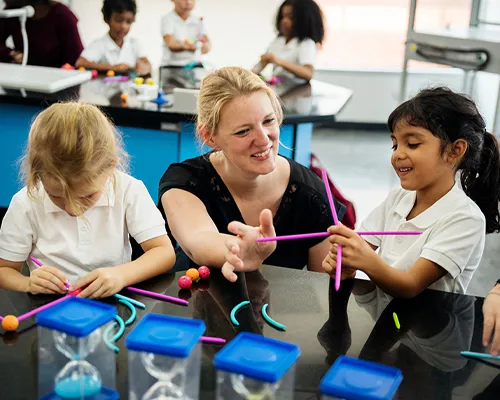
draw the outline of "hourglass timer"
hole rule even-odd
[[[217,373],[216,400],[235,400],[239,399],[252,400],[275,400],[279,399],[288,400],[293,399],[295,372],[295,364],[300,354],[300,350],[297,345],[284,342],[254,334],[246,333],[241,333],[220,351],[213,360]]]
[[[44,400],[107,400],[118,399],[118,394],[115,388],[115,353],[106,346],[103,337],[104,330],[113,321],[116,314],[116,308],[110,305],[90,300],[69,296],[66,300],[40,313],[37,318],[38,330],[39,359],[38,368],[38,386],[40,398]]]
[[[154,314],[148,314],[138,324],[126,339],[129,361],[129,400],[199,400],[199,392],[201,349],[200,340],[205,330],[204,321],[191,319]]]
[[[393,399],[402,380],[402,372],[396,368],[345,356],[340,356],[332,366],[323,378],[320,385],[321,400],[353,400],[357,399],[376,400],[389,400]]]

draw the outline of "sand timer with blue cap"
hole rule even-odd
[[[129,360],[129,400],[170,400],[179,399],[186,400],[197,400],[199,396],[201,349],[200,339],[206,329],[203,321],[185,318],[154,314],[149,314],[142,319],[128,336],[126,342]]]
[[[94,400],[107,400],[118,399],[118,394],[115,388],[115,353],[106,346],[103,337],[103,332],[109,324],[113,323],[116,312],[116,308],[110,305],[90,300],[69,296],[66,300],[42,312],[37,315],[39,355],[44,354],[45,356],[39,356],[38,373],[38,390],[40,398],[44,400],[52,399],[63,400],[77,399]]]
[[[396,368],[376,363],[345,356],[340,356],[332,366],[323,378],[320,385],[320,391],[322,395],[321,400],[389,400],[393,399],[402,380],[402,372]]]
[[[250,333],[241,333],[221,350],[214,359],[214,364],[217,371],[216,399],[221,400],[235,400],[239,399],[254,400],[275,400],[279,399],[288,400],[293,399],[295,376],[295,364],[300,354],[300,350],[297,345],[273,339]]]

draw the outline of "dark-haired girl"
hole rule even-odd
[[[395,109],[389,117],[388,123],[393,145],[392,164],[402,186],[392,191],[384,202],[375,209],[362,224],[360,231],[421,231],[419,236],[360,236],[343,226],[330,228],[331,251],[322,264],[328,273],[335,273],[338,245],[342,246],[342,274],[344,278],[352,277],[355,270],[364,271],[376,285],[378,292],[398,297],[414,297],[427,287],[450,292],[464,293],[481,259],[485,243],[485,234],[499,231],[500,159],[497,139],[485,130],[485,122],[473,101],[446,88],[440,87],[424,90]],[[454,180],[459,174],[461,185]]]
[[[306,81],[312,79],[318,46],[322,44],[324,37],[324,24],[322,11],[313,0],[286,0],[281,5],[276,16],[276,28],[278,35],[269,46],[267,52],[261,56],[261,60],[252,70],[258,74],[269,64],[273,64],[273,76]]]

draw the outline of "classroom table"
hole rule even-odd
[[[295,399],[318,399],[318,390],[321,379],[339,355],[348,355],[397,367],[402,371],[404,378],[395,399],[498,399],[500,391],[500,374],[498,369],[461,357],[461,350],[483,351],[481,343],[483,298],[427,290],[413,300],[392,300],[382,312],[372,300],[370,294],[362,294],[367,288],[367,281],[343,281],[339,292],[335,291],[333,282],[326,274],[268,266],[264,266],[258,271],[239,275],[237,283],[231,283],[224,279],[218,270],[214,270],[204,286],[191,293],[188,307],[153,300],[124,291],[123,294],[146,303],[146,311],[138,310],[138,320],[148,312],[203,319],[207,328],[205,335],[221,337],[229,341],[244,330],[298,344],[302,350],[296,366]],[[0,398],[12,400],[37,398],[37,332],[34,319],[22,321],[17,333],[3,334],[0,343]],[[0,289],[0,315],[12,314],[19,315],[55,297],[35,296]],[[200,399],[214,399],[215,373],[212,363],[219,346],[203,344],[202,349]],[[117,387],[122,399],[128,399],[127,351],[124,345],[126,334],[136,326],[135,321],[116,345],[121,349],[117,355]],[[180,295],[176,280],[184,273],[178,272],[153,279],[137,286],[175,296]],[[240,310],[237,315],[240,324],[238,328],[232,325],[229,315],[232,308],[243,300],[251,300],[251,306]],[[261,309],[267,302],[270,317],[286,326],[286,331],[279,331],[268,325],[262,317]],[[129,311],[121,305],[116,306],[123,319],[128,318]],[[396,328],[393,318],[393,311],[399,316],[400,330]]]
[[[145,85],[138,88],[132,81],[105,82],[103,77],[51,94],[0,87],[0,188],[0,208],[7,208],[13,195],[22,187],[19,178],[18,161],[26,144],[30,125],[37,113],[53,103],[66,100],[75,100],[100,106],[103,110],[119,128],[123,135],[125,148],[130,155],[130,174],[143,181],[153,199],[157,199],[159,179],[170,164],[198,156],[210,149],[201,145],[195,134],[196,102],[182,106],[173,102],[173,88],[191,89],[198,85],[191,85],[182,68],[162,70],[157,87]],[[280,143],[280,153],[308,167],[310,157],[313,123],[332,122],[352,96],[352,90],[312,79],[310,83],[298,85],[292,81],[284,81],[273,87],[283,102],[285,119],[281,128]],[[151,89],[155,98],[158,87],[162,89],[167,103],[160,106],[143,97]],[[122,101],[121,97],[124,92],[129,93],[127,102]],[[0,63],[0,75],[3,68]]]

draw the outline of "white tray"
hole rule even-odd
[[[0,63],[0,86],[6,88],[19,89],[23,89],[31,91],[47,93],[52,93],[89,81],[92,77],[90,71],[64,70],[65,69],[35,66],[23,66],[16,64]]]

